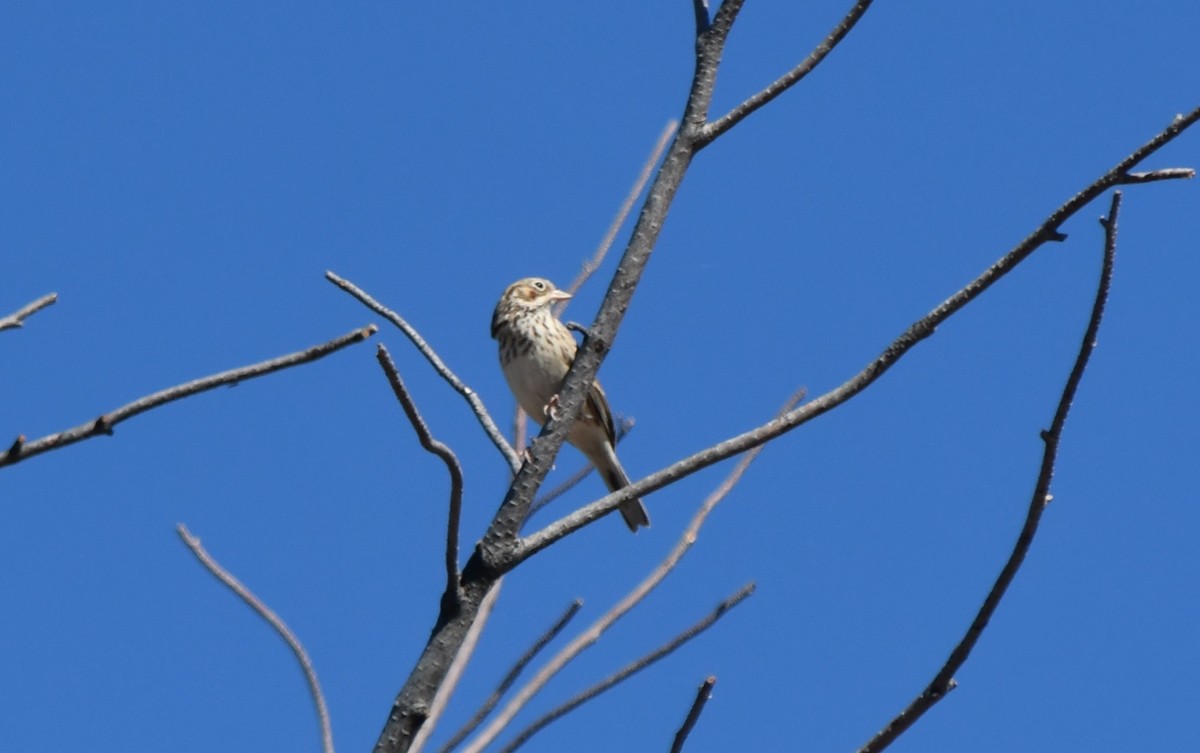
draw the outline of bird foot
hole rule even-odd
[[[544,406],[543,411],[545,416],[552,420],[557,420],[557,410],[559,401],[559,397],[556,393],[550,399],[546,406]]]

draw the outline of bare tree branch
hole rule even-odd
[[[57,293],[50,293],[28,304],[12,314],[4,317],[0,317],[0,331],[22,327],[25,319],[43,309],[53,304],[57,301]]]
[[[269,624],[285,642],[293,653],[305,677],[321,728],[322,748],[325,753],[335,753],[329,714],[314,667],[304,647],[282,619],[235,577],[221,566],[203,547],[199,538],[191,534],[183,524],[178,524],[177,532],[182,541],[205,568]]]
[[[903,336],[875,362],[843,386],[776,421],[711,448],[582,509],[579,513],[523,540],[520,534],[536,493],[548,473],[605,356],[611,348],[668,215],[669,209],[703,137],[724,43],[744,0],[726,0],[718,9],[710,26],[697,38],[693,79],[679,128],[653,180],[624,253],[597,314],[574,359],[558,396],[558,409],[529,446],[528,458],[516,473],[505,498],[462,573],[463,598],[459,604],[441,610],[420,657],[392,705],[377,742],[379,753],[403,753],[428,717],[429,704],[444,679],[450,662],[478,613],[478,605],[504,574],[533,554],[615,508],[622,501],[657,488],[709,464],[750,449],[839,405],[869,385],[915,344],[932,333],[933,326],[947,318],[1047,240],[1058,239],[1057,225],[1109,187],[1127,179],[1128,171],[1200,117],[1200,110],[1178,120],[1087,190],[1066,204],[1044,227],[955,298],[948,301]]]
[[[743,120],[750,114],[771,101],[802,79],[818,66],[833,49],[849,33],[870,7],[872,0],[858,0],[849,12],[805,60],[761,91],[742,102],[725,115],[704,127],[703,131],[697,142],[697,149],[702,148]]]
[[[485,432],[507,461],[514,474],[521,466],[521,459],[499,430],[476,392],[463,383],[411,325],[396,313],[381,304],[363,290],[328,270],[325,278],[392,323],[405,334],[422,355],[428,360],[438,374],[467,401]]]
[[[138,399],[79,426],[26,443],[23,435],[18,437],[6,452],[0,455],[0,467],[11,465],[42,453],[100,435],[111,435],[116,425],[145,411],[224,385],[231,385],[290,367],[317,360],[345,347],[365,340],[376,332],[375,325],[369,325],[338,338],[292,354],[227,371],[172,387]]]
[[[623,201],[601,241],[598,245],[591,259],[585,261],[579,274],[565,290],[574,295],[601,265],[620,229],[624,224],[637,198],[642,192],[653,170],[667,145],[668,141],[678,126],[678,121],[671,120],[665,126],[630,190]],[[569,298],[556,304],[556,313],[560,316],[570,302]]]
[[[546,645],[561,633],[582,607],[583,601],[576,598],[555,623],[536,640],[516,662],[489,697],[485,701],[473,716],[440,748],[439,753],[449,753],[477,728],[497,704],[528,665]]]
[[[1052,498],[1050,490],[1059,444],[1069,411],[1095,345],[1111,285],[1116,248],[1118,215],[1122,196],[1120,191],[1115,191],[1107,219],[1101,219],[1106,235],[1101,275],[1088,324],[1074,365],[1065,385],[1050,428],[1041,432],[1045,447],[1038,477],[1024,524],[1013,550],[970,626],[937,675],[914,701],[858,752],[874,753],[887,747],[956,686],[954,675],[965,662],[991,619],[1021,566],[1032,544],[1045,509]]]
[[[419,753],[430,738],[478,645],[479,640],[499,598],[503,583],[502,578],[492,590],[487,593],[480,606],[478,616],[472,624],[460,651],[454,656],[445,680],[439,688],[430,707],[428,719],[415,736],[410,749],[411,753]]]
[[[461,465],[456,455],[447,445],[433,438],[429,429],[417,408],[385,346],[379,344],[377,351],[377,359],[386,374],[396,396],[417,434],[422,448],[443,460],[450,474],[451,486],[445,553],[445,564],[447,579],[445,598],[458,598],[459,573],[458,568],[458,546],[464,478]]]
[[[511,753],[552,722],[631,676],[655,663],[707,629],[731,609],[753,593],[756,587],[751,582],[720,604],[707,616],[678,635],[659,648],[627,665],[595,685],[587,689],[541,717],[527,727],[510,743],[501,749],[501,753]]]
[[[702,503],[668,555],[649,575],[615,605],[561,650],[525,684],[467,749],[467,753],[477,753],[494,741],[522,708],[556,675],[571,661],[598,640],[602,634],[638,604],[665,579],[697,541],[699,532],[711,512],[733,489],[762,449],[761,445],[740,459],[725,479]],[[785,412],[803,398],[804,390],[799,390],[785,404],[780,413]]]
[[[775,438],[823,414],[854,397],[880,377],[917,344],[934,333],[937,327],[1010,272],[1045,243],[1066,239],[1059,227],[1067,220],[1109,188],[1138,180],[1130,178],[1129,170],[1172,140],[1200,118],[1200,107],[1183,116],[1179,116],[1166,128],[1056,210],[1030,235],[976,278],[911,326],[856,375],[838,387],[788,413],[761,426],[702,450],[574,512],[523,539],[508,566],[512,566],[608,513],[626,500],[642,496],[715,463]],[[1195,171],[1186,169],[1155,171],[1162,179],[1192,177]]]
[[[537,491],[549,470],[580,409],[602,361],[611,347],[660,232],[669,208],[696,151],[696,139],[704,127],[724,43],[744,0],[725,0],[716,13],[712,25],[697,39],[694,75],[680,128],[650,188],[628,245],[596,317],[578,350],[559,393],[558,411],[544,425],[530,446],[528,459],[517,473],[507,495],[477,549],[481,573],[502,572],[515,566],[520,532]],[[379,741],[386,746],[386,739],[393,737],[386,728]]]
[[[681,753],[687,738],[697,722],[707,702],[711,697],[711,691],[715,684],[716,676],[709,676],[701,685],[684,722],[674,738],[670,753]]]

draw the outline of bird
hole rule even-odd
[[[517,402],[527,415],[542,425],[556,406],[559,391],[576,354],[577,344],[572,334],[551,309],[554,303],[570,299],[572,295],[543,278],[530,277],[518,280],[507,287],[497,303],[491,322],[491,336],[498,341],[501,370]],[[630,479],[620,464],[615,451],[615,432],[612,414],[605,394],[598,381],[593,381],[578,415],[567,436],[567,441],[581,452],[597,470],[610,491],[617,491],[629,485]],[[650,525],[648,513],[641,499],[635,498],[621,503],[619,510],[627,526],[636,534],[638,527]]]

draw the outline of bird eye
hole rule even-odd
[[[534,288],[540,291],[545,290],[546,286],[544,282],[540,281],[536,281],[532,284]]]

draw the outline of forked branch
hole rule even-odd
[[[1182,133],[1200,118],[1200,107],[1183,116],[1179,116],[1167,127],[1057,209],[1031,234],[977,277],[911,326],[857,374],[841,385],[786,414],[756,428],[700,451],[572,513],[523,539],[514,557],[514,565],[606,514],[626,500],[642,496],[715,463],[767,442],[804,424],[853,398],[880,377],[921,341],[933,334],[936,328],[1005,276],[1047,242],[1060,241],[1066,237],[1060,230],[1061,225],[1105,191],[1119,185],[1144,182],[1152,175],[1158,180],[1194,177],[1194,170],[1177,168],[1142,174],[1129,173],[1131,169]]]
[[[499,430],[477,393],[465,384],[444,362],[413,326],[395,312],[380,303],[360,288],[328,270],[325,277],[331,282],[400,329],[445,381],[466,400],[487,435],[504,457],[514,474],[521,465],[520,458]]]
[[[176,527],[179,537],[206,570],[228,588],[274,629],[293,653],[305,677],[320,725],[323,753],[335,753],[329,714],[314,667],[305,649],[296,636],[277,614],[227,570],[220,565],[203,547],[199,538],[191,534],[185,526],[181,524]]]

